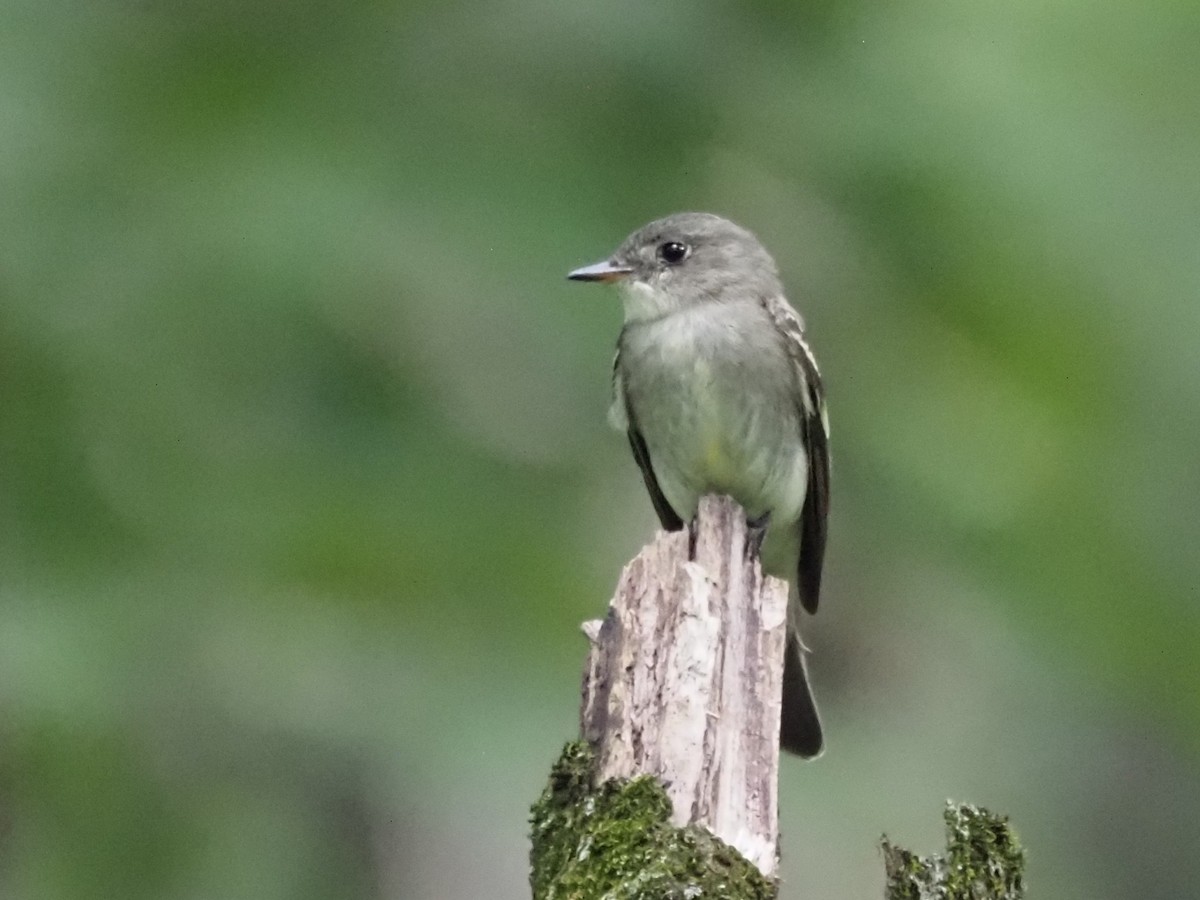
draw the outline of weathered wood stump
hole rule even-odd
[[[583,625],[591,644],[583,685],[582,734],[596,752],[596,781],[650,775],[661,781],[673,806],[672,823],[701,825],[742,853],[767,877],[774,877],[778,860],[778,783],[780,714],[788,590],[785,582],[763,576],[757,561],[748,552],[745,513],[726,497],[704,497],[694,527],[673,533],[662,533],[625,567],[606,619]]]

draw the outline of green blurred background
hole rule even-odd
[[[623,438],[605,426],[610,356],[621,316],[615,295],[566,283],[566,270],[602,257],[644,220],[684,208],[723,212],[755,230],[778,258],[828,380],[836,460],[832,542],[822,611],[807,631],[830,744],[820,762],[786,761],[782,791],[784,897],[869,898],[881,893],[880,833],[921,851],[940,846],[943,799],[971,800],[1010,814],[1030,849],[1031,896],[1065,899],[1192,897],[1200,877],[1200,363],[1200,6],[1178,2],[621,2],[39,2],[4,0],[0,23],[0,896],[15,898],[499,898],[527,897],[525,815],[562,743],[575,734],[583,619],[601,615],[621,565],[651,536],[655,520]]]

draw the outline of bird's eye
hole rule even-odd
[[[689,249],[685,244],[675,241],[668,241],[659,246],[658,251],[660,258],[669,264],[675,264],[680,262],[688,255]]]

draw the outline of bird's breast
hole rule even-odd
[[[684,313],[626,329],[621,348],[622,377],[628,401],[647,445],[659,484],[674,508],[685,518],[693,514],[701,494],[712,492],[731,494],[754,516],[771,509],[793,518],[803,501],[806,466],[794,398],[794,384],[790,364],[770,324],[754,307],[739,310],[721,308]]]

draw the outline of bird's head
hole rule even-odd
[[[571,280],[619,283],[623,291],[626,322],[654,319],[703,303],[728,302],[782,294],[775,262],[752,233],[729,220],[708,213],[681,213],[651,222],[630,235],[607,260],[571,271],[568,276]]]

